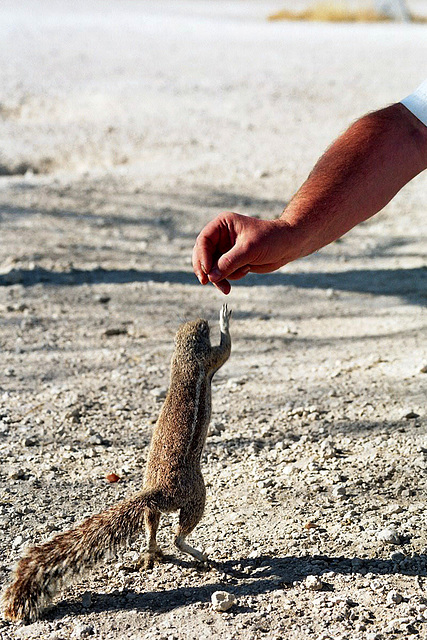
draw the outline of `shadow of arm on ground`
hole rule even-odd
[[[283,273],[277,272],[260,276],[250,275],[232,285],[236,287],[271,286],[287,286],[305,289],[329,289],[368,294],[399,296],[414,304],[426,304],[427,294],[427,267],[404,269],[365,269],[336,272]],[[84,284],[123,284],[135,282],[147,282],[192,285],[199,284],[192,271],[176,270],[155,271],[131,269],[115,270],[99,268],[89,270],[75,269],[63,272],[57,272],[37,267],[33,269],[13,269],[5,274],[0,274],[0,286],[8,286],[18,284],[28,287],[38,284],[57,286],[78,286]]]

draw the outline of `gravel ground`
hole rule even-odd
[[[195,236],[205,222],[224,208],[265,217],[278,215],[325,146],[357,115],[403,97],[425,78],[419,64],[426,54],[425,27],[406,25],[334,25],[269,23],[264,18],[283,2],[92,1],[70,5],[65,1],[18,3],[4,0],[0,8],[0,172],[1,242],[0,251],[0,525],[0,578],[3,584],[24,548],[67,528],[140,488],[150,434],[166,390],[174,335],[179,322],[203,315],[216,327],[223,296],[211,288],[201,288],[192,274],[190,256]],[[206,514],[191,539],[208,551],[212,564],[202,568],[171,548],[173,517],[164,517],[159,538],[169,557],[148,573],[131,568],[141,542],[63,591],[40,622],[21,627],[0,622],[0,639],[136,638],[179,640],[196,638],[257,639],[376,640],[427,636],[427,534],[425,517],[427,450],[425,409],[427,373],[426,324],[427,284],[425,222],[426,175],[421,175],[403,190],[383,213],[321,252],[267,276],[250,276],[234,287],[227,301],[233,309],[231,358],[214,379],[212,424],[202,463],[208,491]],[[224,614],[213,610],[210,596],[220,589],[236,596],[236,603]],[[112,485],[105,478],[112,471],[121,479]]]

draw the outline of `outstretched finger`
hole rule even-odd
[[[192,263],[194,272],[201,284],[207,284],[209,280],[208,279],[207,274],[210,270],[206,266],[207,263],[209,266],[209,252],[204,239],[200,240],[198,238],[194,247],[192,255]]]
[[[207,275],[211,270],[213,263],[213,258],[215,251],[215,247],[210,238],[200,235],[197,240],[193,250],[192,258],[193,270],[201,283],[205,284],[209,281]]]
[[[219,282],[215,283],[212,283],[216,288],[224,294],[227,295],[230,293],[231,287],[230,283],[225,279]]]
[[[214,257],[217,253],[221,244],[223,241],[222,237],[223,233],[221,221],[218,217],[207,224],[197,237],[192,256],[192,262],[194,271],[199,280],[202,284],[206,284],[209,280],[207,276],[210,272],[214,263]]]

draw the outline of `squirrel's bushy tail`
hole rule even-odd
[[[157,503],[156,496],[151,492],[142,492],[134,497],[120,503],[99,514],[92,516],[75,529],[57,535],[46,543],[29,548],[19,562],[16,568],[13,581],[6,589],[2,597],[2,606],[4,619],[14,621],[23,620],[29,622],[37,619],[41,610],[51,599],[65,581],[77,576],[85,570],[95,565],[106,556],[111,555],[119,548],[128,544],[144,527],[144,510],[148,506],[156,509]]]

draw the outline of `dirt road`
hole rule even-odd
[[[352,120],[363,113],[404,97],[424,78],[420,67],[426,53],[425,27],[406,25],[334,25],[269,23],[264,18],[281,3],[140,1],[64,2],[5,3],[0,7],[0,213],[1,217],[0,274],[0,525],[0,576],[3,583],[26,545],[44,539],[140,488],[149,435],[165,393],[174,334],[180,321],[204,315],[215,326],[223,297],[211,288],[201,288],[192,273],[190,258],[194,238],[204,223],[223,209],[268,217],[279,214],[326,145]],[[233,355],[215,379],[212,426],[203,461],[208,493],[207,513],[191,539],[208,550],[213,566],[205,571],[171,549],[173,518],[164,518],[160,541],[171,557],[151,572],[139,573],[130,568],[140,545],[66,589],[41,621],[22,628],[0,622],[0,638],[68,639],[72,638],[224,639],[371,640],[427,636],[426,475],[426,289],[425,174],[404,189],[383,213],[317,254],[268,276],[251,276],[234,287],[228,301],[232,311]],[[211,610],[210,595],[219,589],[235,594],[238,603],[224,615]],[[117,485],[104,480],[109,471],[121,476]]]

